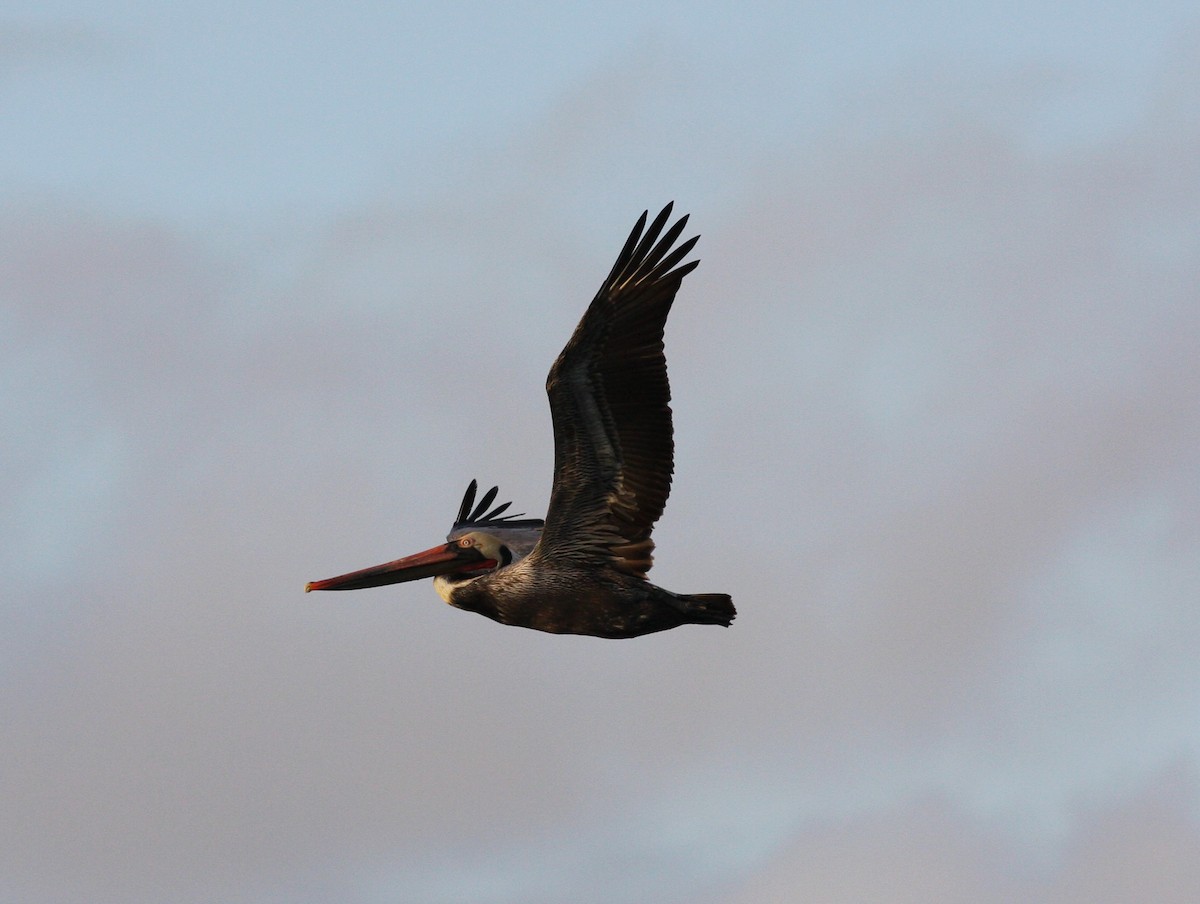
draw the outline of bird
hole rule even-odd
[[[550,370],[546,383],[552,418],[555,455],[552,489],[545,520],[506,514],[511,502],[493,506],[499,488],[493,487],[476,503],[478,481],[470,481],[446,543],[401,559],[308,584],[305,591],[362,589],[433,577],[435,589],[448,605],[485,616],[503,624],[547,632],[618,639],[637,637],[690,624],[730,626],[737,613],[728,593],[677,594],[648,582],[654,544],[650,534],[664,510],[672,483],[674,447],[670,392],[663,341],[665,322],[683,279],[700,261],[684,262],[700,236],[676,244],[689,219],[685,214],[667,228],[674,208],[672,201],[647,225],[648,209],[636,222],[609,273]]]

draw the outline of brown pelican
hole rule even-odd
[[[673,431],[663,337],[664,324],[682,280],[699,262],[680,263],[698,241],[698,235],[673,248],[687,222],[685,215],[663,233],[674,205],[668,204],[646,229],[648,211],[639,218],[605,281],[550,371],[546,384],[552,416],[555,447],[554,479],[546,521],[504,514],[510,502],[491,508],[498,490],[491,488],[476,505],[477,482],[471,481],[446,544],[382,565],[308,584],[306,590],[352,590],[432,577],[438,593],[452,606],[482,614],[501,623],[547,631],[624,639],[690,624],[729,625],[737,613],[727,594],[677,594],[649,583],[645,577],[652,564],[652,528],[664,510],[673,473]]]

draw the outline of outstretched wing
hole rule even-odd
[[[555,440],[555,476],[545,526],[534,556],[548,560],[571,559],[584,566],[606,562],[640,578],[651,568],[653,545],[650,534],[666,503],[673,473],[673,431],[663,337],[664,324],[683,277],[697,266],[698,261],[679,264],[698,241],[698,235],[673,248],[689,219],[684,216],[663,233],[674,206],[669,203],[646,229],[647,212],[638,220],[610,273],[550,371],[547,382]]]

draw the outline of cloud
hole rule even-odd
[[[843,821],[812,825],[798,835],[740,890],[726,899],[729,904],[752,904],[801,898],[829,902],[889,901],[894,902],[956,901],[1001,902],[1020,900],[1059,904],[1152,900],[1170,904],[1192,901],[1200,891],[1200,872],[1192,855],[1200,838],[1196,812],[1195,770],[1177,765],[1164,771],[1126,797],[1078,813],[1069,838],[1059,854],[1029,849],[1031,845],[971,816],[943,798],[927,797]]]
[[[1080,900],[1104,887],[1149,888],[1154,867],[1194,898],[1194,770],[1161,771],[1194,746],[1196,599],[1197,335],[1193,124],[1169,114],[1187,95],[1166,83],[1146,118],[1100,144],[1054,152],[1025,146],[1008,116],[999,124],[945,98],[890,96],[897,117],[873,133],[839,125],[736,165],[738,191],[710,191],[696,174],[733,166],[714,152],[676,184],[700,198],[703,266],[687,282],[668,329],[679,451],[678,484],[660,532],[656,581],[682,591],[731,590],[743,614],[730,631],[686,629],[624,645],[514,631],[442,606],[427,587],[305,598],[303,582],[427,546],[440,536],[469,477],[492,481],[531,513],[547,498],[551,450],[541,380],[629,224],[646,200],[606,225],[650,175],[610,187],[596,226],[579,196],[552,191],[523,209],[512,188],[625,160],[635,125],[650,147],[677,147],[678,118],[656,130],[647,111],[677,103],[703,115],[703,98],[667,87],[648,93],[643,113],[621,118],[607,89],[570,95],[609,112],[547,129],[545,155],[479,151],[464,180],[416,206],[385,199],[314,227],[249,235],[241,253],[167,223],[40,206],[7,211],[4,325],[18,353],[4,364],[14,466],[5,473],[9,637],[2,712],[7,817],[0,841],[4,893],[27,901],[371,900],[405,888],[430,900],[576,898],[600,886],[613,901],[717,896],[751,903],[814,887],[822,900]],[[1024,81],[1011,104],[1035,104]]]

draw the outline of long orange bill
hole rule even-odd
[[[306,592],[316,590],[350,590],[380,586],[432,577],[450,572],[471,570],[488,560],[475,548],[461,548],[455,543],[447,543],[398,560],[323,580],[311,582],[306,585]]]

